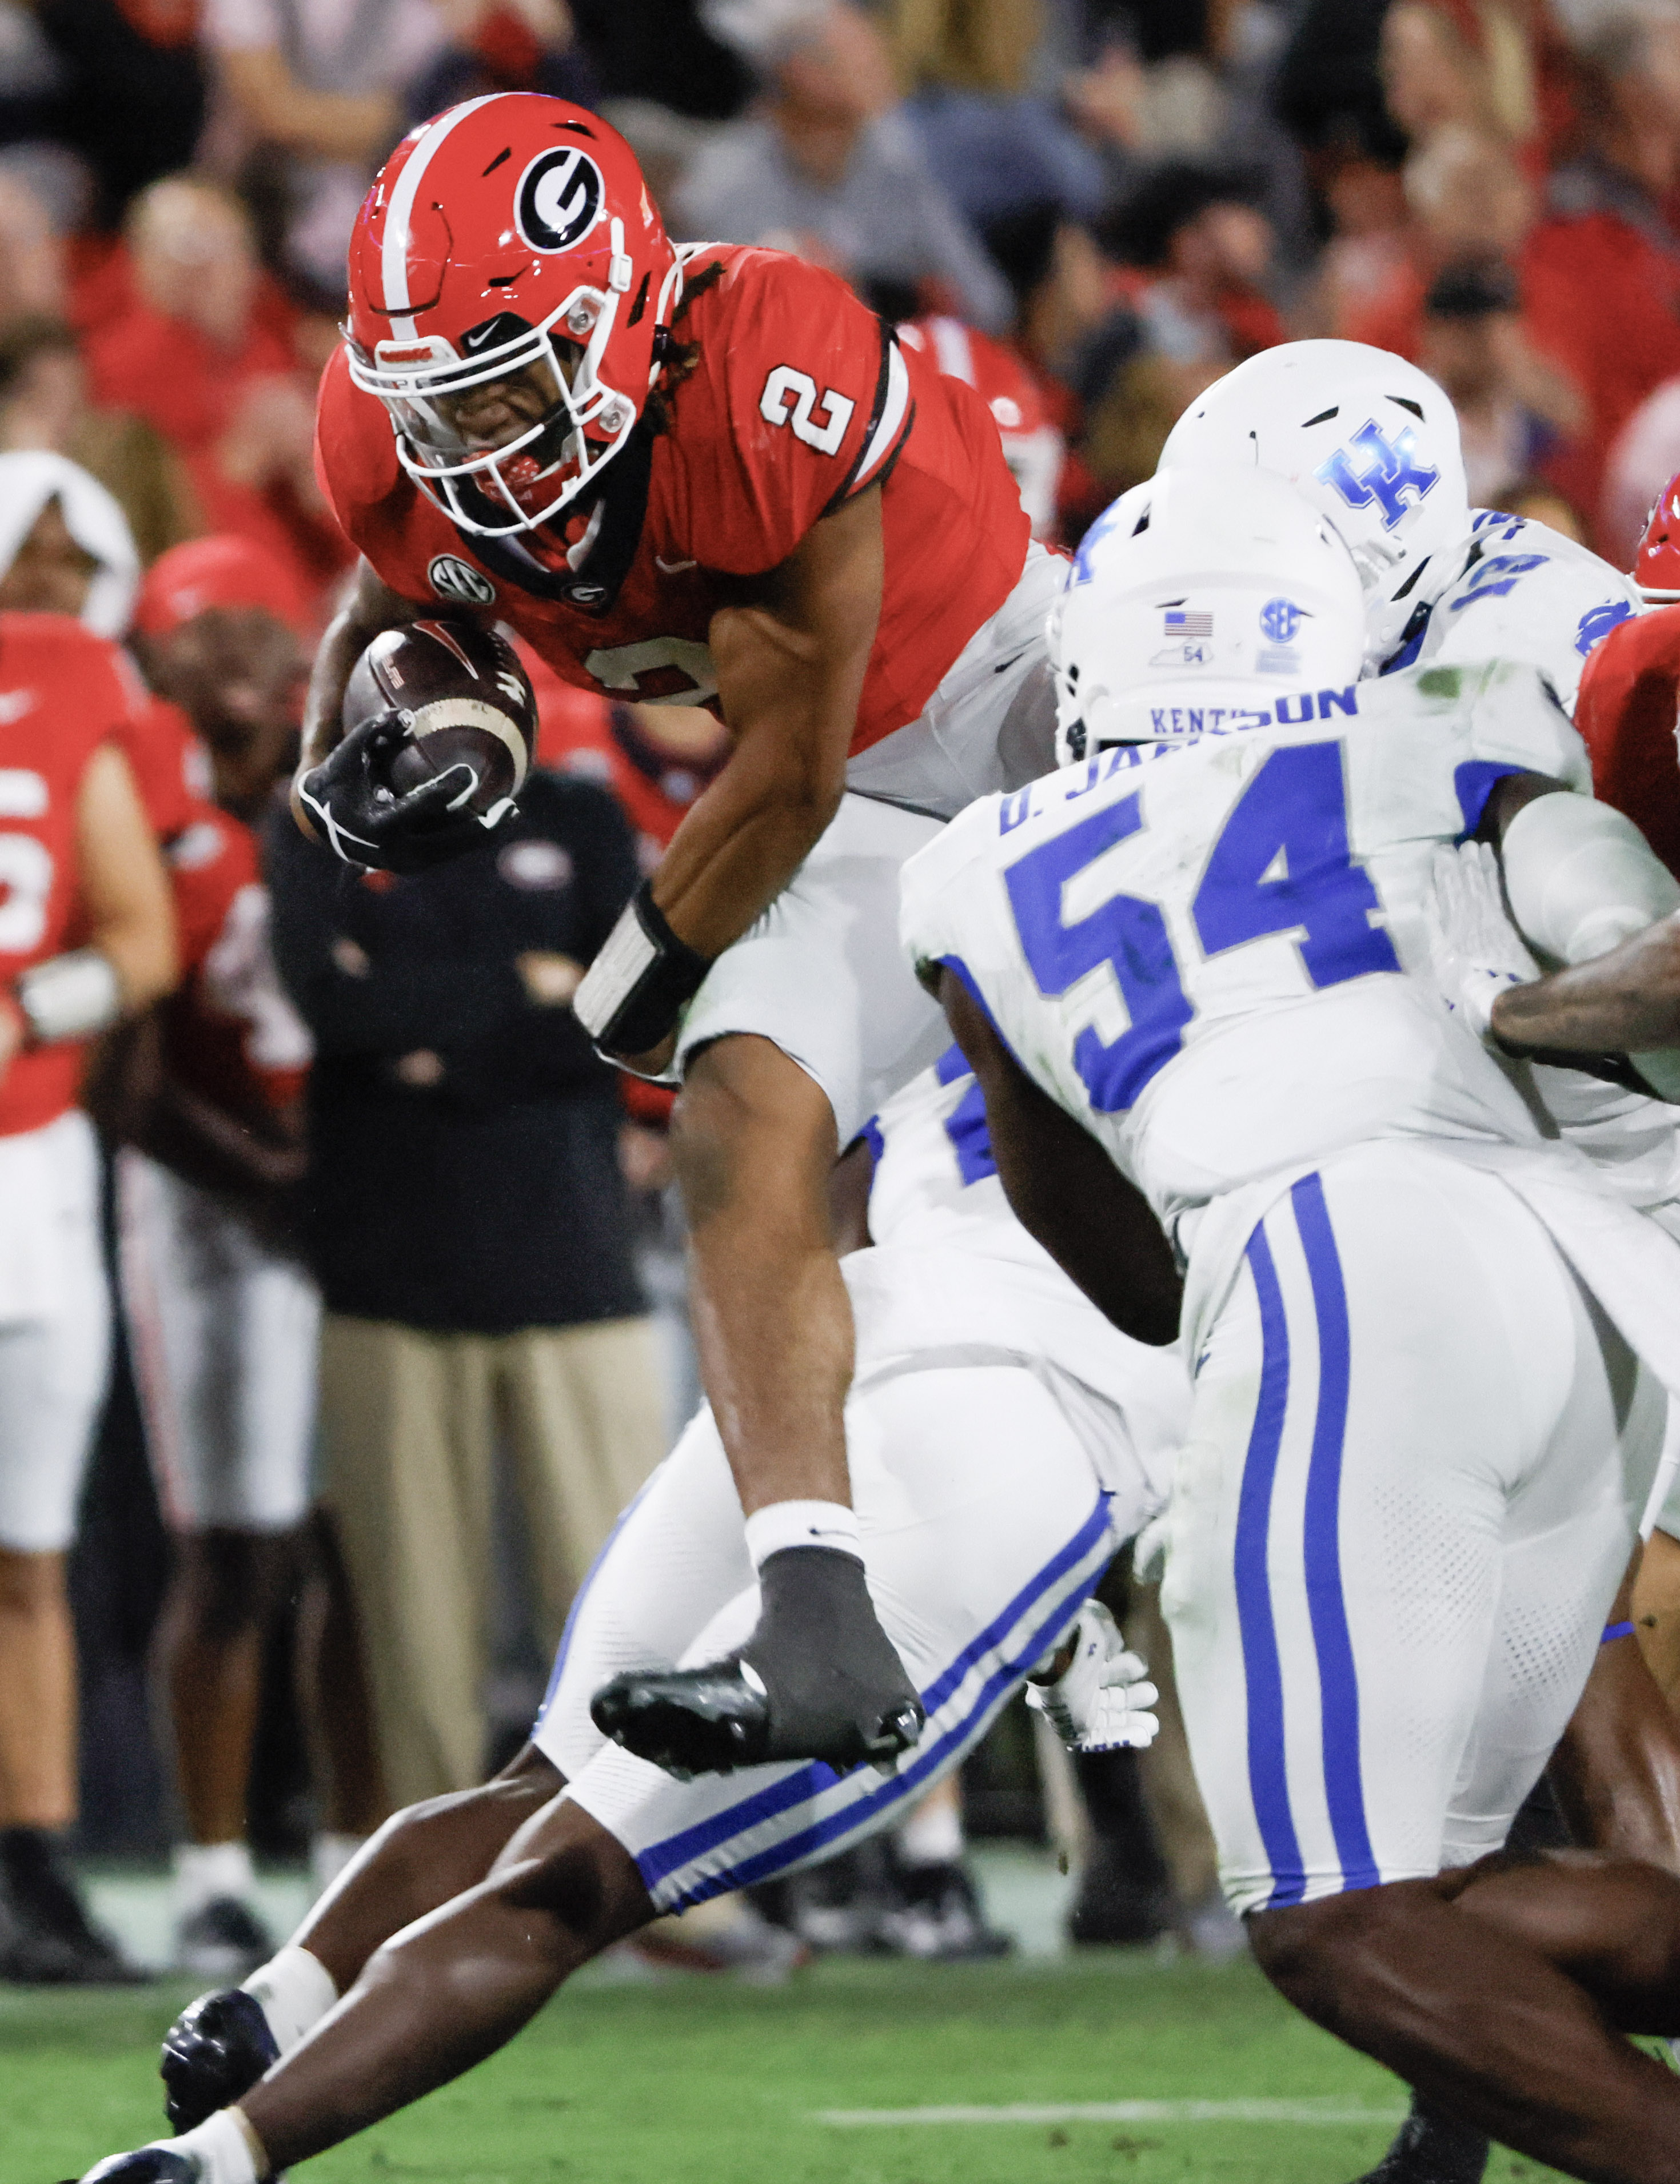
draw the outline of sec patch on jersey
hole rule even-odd
[[[395,710],[408,716],[404,734],[385,762],[386,784],[399,796],[456,767],[466,767],[473,777],[467,806],[483,817],[517,794],[527,774],[535,744],[537,713],[530,682],[515,654],[502,637],[465,620],[425,620],[380,633],[363,653],[347,684],[342,714],[347,731],[375,714]]]

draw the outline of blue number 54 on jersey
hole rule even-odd
[[[1403,968],[1388,933],[1370,922],[1382,908],[1372,880],[1350,854],[1341,739],[1275,748],[1265,757],[1223,822],[1189,902],[1189,919],[1203,961],[1266,937],[1290,933],[1313,989]],[[1023,954],[1042,994],[1058,998],[1104,963],[1111,970],[1129,1016],[1127,1028],[1109,1041],[1091,1024],[1077,1032],[1072,1063],[1096,1112],[1113,1114],[1129,1109],[1151,1079],[1182,1048],[1184,1031],[1196,1013],[1160,903],[1131,893],[1110,894],[1087,915],[1070,919],[1066,911],[1068,883],[1145,826],[1143,786],[1029,850],[1003,876]]]

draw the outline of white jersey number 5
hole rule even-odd
[[[32,835],[0,833],[0,954],[27,956],[38,946],[45,932],[53,877],[53,860],[47,848]]]
[[[825,422],[815,425],[812,415],[819,399],[816,384],[809,375],[787,365],[777,365],[769,374],[760,401],[760,413],[771,426],[790,425],[796,437],[830,457],[838,453],[856,404],[849,398],[826,389],[820,399]]]

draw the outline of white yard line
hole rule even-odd
[[[1227,2101],[1130,2100],[1107,2103],[942,2106],[892,2109],[833,2109],[814,2112],[811,2120],[837,2127],[940,2125],[1037,2125],[1069,2122],[1119,2123],[1272,2123],[1293,2126],[1394,2126],[1403,2119],[1402,2109],[1258,2099]]]

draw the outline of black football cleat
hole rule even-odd
[[[681,1780],[762,1763],[768,1758],[770,1731],[769,1701],[764,1683],[739,1661],[724,1661],[699,1669],[629,1672],[614,1679],[596,1693],[591,1705],[592,1720],[605,1736]]]
[[[832,1550],[797,1547],[768,1557],[760,1571],[760,1624],[738,1655],[693,1669],[649,1669],[622,1673],[596,1692],[590,1710],[596,1726],[612,1741],[681,1779],[771,1762],[816,1759],[842,1771],[867,1763],[890,1773],[898,1756],[919,1741],[926,1715],[896,1652],[875,1616],[860,1560]]]
[[[243,1989],[232,1987],[203,1995],[186,2008],[165,2035],[160,2064],[168,2120],[178,2134],[194,2128],[219,2110],[237,2103],[279,2059],[279,2048],[259,2002]]]
[[[1356,2181],[1356,2184],[1481,2184],[1490,2152],[1488,2138],[1471,2126],[1452,2120],[1426,2108],[1414,2092],[1409,2113],[1389,2149],[1375,2168]]]
[[[155,2145],[109,2156],[87,2172],[81,2184],[198,2184],[203,2173],[201,2164],[192,2157]]]

